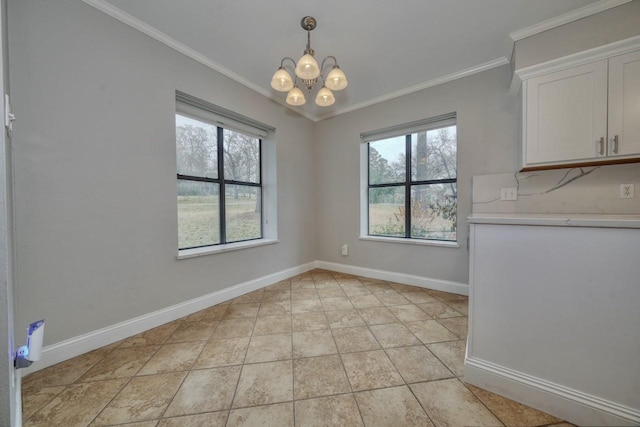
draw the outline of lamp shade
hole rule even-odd
[[[288,93],[286,99],[286,101],[289,105],[298,106],[305,104],[305,98],[303,92],[296,86],[291,89]]]
[[[335,102],[335,98],[332,92],[328,88],[323,86],[318,93],[315,100],[316,104],[320,106],[330,106],[334,104]]]
[[[312,80],[318,77],[320,73],[320,70],[317,62],[313,56],[309,54],[305,54],[304,56],[300,58],[295,69],[295,72],[298,77],[305,80]]]
[[[274,74],[271,81],[271,87],[277,91],[286,92],[292,89],[294,85],[293,81],[289,73],[281,66]]]
[[[346,76],[342,70],[336,65],[329,73],[325,81],[325,84],[329,89],[337,91],[344,89],[348,83]]]

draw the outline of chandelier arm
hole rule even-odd
[[[290,57],[284,57],[281,61],[281,65],[279,65],[283,68],[285,68],[284,65],[285,60],[288,60],[292,62],[293,64],[294,70],[296,66],[297,65],[294,59]]]

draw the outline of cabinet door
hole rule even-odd
[[[526,89],[525,136],[526,143],[525,152],[525,165],[547,164],[560,164],[606,156],[607,104],[607,60],[603,60],[544,75],[528,80]],[[605,142],[600,144],[601,137]]]
[[[640,154],[640,51],[610,58],[609,65],[609,156],[624,156]],[[616,135],[618,140],[617,147],[614,141]]]

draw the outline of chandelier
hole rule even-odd
[[[338,91],[344,89],[348,83],[345,75],[338,65],[335,56],[327,56],[322,62],[320,67],[314,56],[315,52],[310,46],[310,33],[317,25],[315,18],[306,15],[301,21],[302,28],[307,31],[307,44],[303,55],[297,62],[289,57],[283,58],[279,67],[272,77],[271,84],[272,88],[281,92],[287,92],[286,101],[289,105],[298,106],[303,105],[306,101],[303,93],[298,87],[298,79],[300,79],[310,94],[319,78],[322,79],[322,87],[318,92],[315,99],[316,105],[327,107],[333,105],[336,100],[332,91]],[[323,74],[325,63],[329,60],[333,61],[333,67],[325,78]],[[292,62],[295,81],[285,67],[285,61]]]

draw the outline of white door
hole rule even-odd
[[[640,51],[610,58],[609,65],[609,156],[625,156],[635,154],[640,154]]]
[[[590,159],[606,156],[607,106],[607,60],[603,60],[544,75],[528,80],[526,91],[526,114],[525,118],[526,130],[526,164],[563,163]]]

